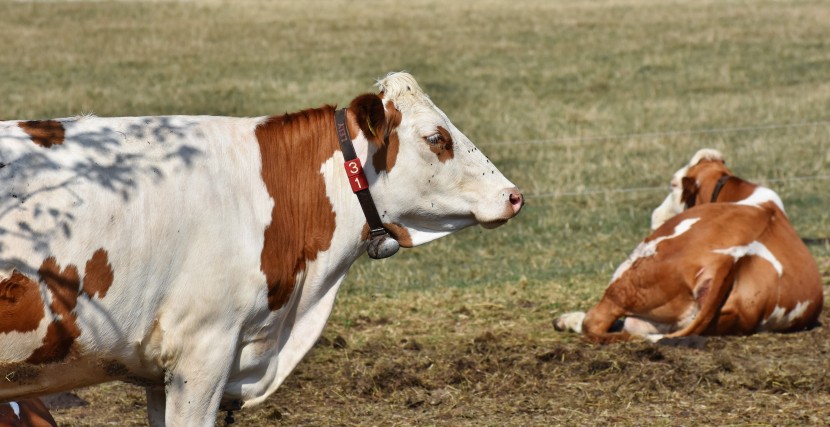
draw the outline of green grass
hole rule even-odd
[[[732,1],[660,0],[578,1],[492,0],[472,2],[427,0],[313,1],[301,2],[253,0],[230,2],[0,2],[0,118],[49,118],[93,112],[99,115],[207,114],[244,116],[276,114],[329,103],[344,105],[390,71],[411,71],[438,106],[524,191],[529,202],[520,217],[492,232],[476,227],[383,261],[359,260],[342,288],[329,328],[349,331],[361,316],[398,318],[387,333],[392,337],[399,326],[437,343],[454,337],[443,324],[430,329],[428,310],[475,313],[474,332],[494,321],[501,328],[523,314],[522,295],[536,303],[533,327],[544,324],[558,311],[587,306],[598,299],[616,266],[647,233],[650,212],[666,196],[670,176],[701,146],[721,149],[734,172],[778,190],[797,229],[804,237],[828,237],[830,229],[830,5],[823,1]],[[830,269],[830,246],[811,246],[824,272]],[[388,302],[417,296],[425,302],[416,310]],[[361,341],[359,329],[347,338]]]

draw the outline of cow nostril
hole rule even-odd
[[[524,204],[524,199],[521,193],[516,189],[511,192],[509,196],[509,200],[513,208],[514,212],[518,212]]]

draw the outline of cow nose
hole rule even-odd
[[[524,204],[524,199],[522,194],[518,188],[513,188],[510,193],[509,198],[514,214],[518,214]]]

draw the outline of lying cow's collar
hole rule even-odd
[[[395,254],[400,247],[398,242],[384,228],[376,207],[368,188],[368,182],[366,178],[360,161],[355,152],[346,124],[346,109],[335,110],[335,126],[343,155],[345,160],[344,165],[349,182],[353,191],[358,198],[365,217],[370,228],[370,242],[366,252],[372,259],[380,259],[389,257]]]
[[[726,183],[730,178],[730,175],[724,175],[720,177],[720,178],[717,182],[712,194],[711,201],[709,202],[714,203],[717,201],[719,194]]]

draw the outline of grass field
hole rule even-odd
[[[830,345],[826,328],[795,335],[710,339],[703,350],[656,347],[642,343],[598,348],[553,331],[550,322],[561,311],[587,307],[598,300],[615,267],[647,233],[650,212],[666,196],[670,176],[700,147],[720,148],[735,173],[773,188],[783,197],[789,217],[804,238],[830,236],[830,8],[825,1],[714,1],[678,0],[554,1],[312,0],[305,2],[245,0],[232,2],[0,1],[0,120],[62,117],[93,112],[100,116],[173,114],[268,115],[331,103],[344,105],[389,71],[412,72],[437,105],[523,190],[529,202],[520,216],[497,230],[471,229],[383,261],[359,260],[344,283],[323,341],[265,406],[237,414],[238,425],[794,425],[830,423]],[[55,411],[64,425],[144,424],[143,393],[130,386],[114,384],[77,391],[91,406]],[[827,282],[830,275],[830,245],[810,246]]]

